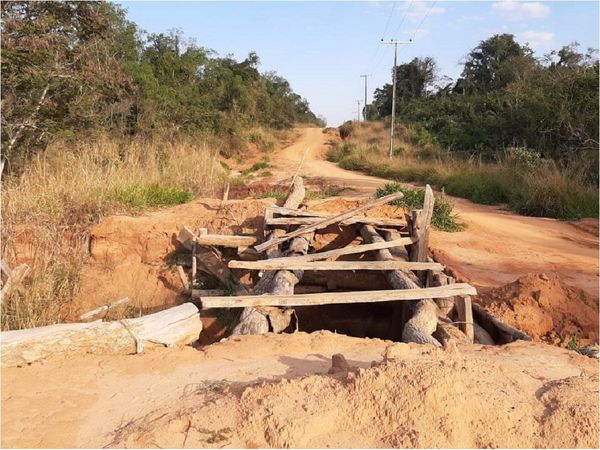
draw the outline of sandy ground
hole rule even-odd
[[[159,349],[135,356],[84,355],[68,359],[58,358],[20,368],[2,369],[2,447],[462,447],[598,447],[598,361],[541,342],[489,347],[469,345],[443,350],[374,339],[357,339],[322,331],[310,334],[245,336],[201,348]],[[550,284],[534,285],[542,292],[565,288],[558,282],[567,281],[595,296],[597,316],[598,249],[597,220],[575,224],[521,216],[455,199],[457,209],[470,228],[460,233],[433,233],[432,244],[436,255],[464,279],[484,288],[497,287],[532,272],[548,272]],[[242,233],[256,230],[268,200],[233,201],[220,210],[217,201],[203,200],[134,218],[110,217],[92,231],[92,261],[85,271],[82,294],[88,306],[142,291],[148,293],[147,306],[179,302],[177,277],[164,268],[164,259],[174,254],[173,234],[183,225],[223,232]],[[360,197],[368,195],[385,181],[350,172],[320,160],[327,137],[320,129],[304,129],[298,142],[274,157],[280,176],[293,174],[308,147],[301,175],[327,178],[333,184],[353,186]],[[343,353],[352,368],[349,374],[327,374],[334,353]],[[488,301],[502,313],[503,291],[492,291]],[[517,291],[523,305],[530,301],[528,292]],[[585,305],[589,298],[576,292]],[[562,316],[549,317],[558,323]]]
[[[498,207],[474,204],[468,200],[446,196],[453,201],[462,221],[469,225],[465,231],[454,233],[436,231],[432,232],[430,246],[437,260],[453,268],[458,277],[479,287],[496,287],[513,281],[525,274],[535,272],[559,275],[563,281],[578,287],[597,297],[599,292],[598,239],[598,220],[588,219],[576,222],[564,222],[553,219],[521,216],[505,211]],[[281,151],[274,161],[281,174],[293,175],[304,157],[300,175],[325,178],[332,184],[351,187],[361,194],[371,195],[375,189],[390,181],[339,168],[336,164],[324,160],[324,154],[327,148],[326,143],[331,137],[318,128],[307,128],[295,144]]]
[[[191,348],[158,350],[137,356],[83,356],[68,360],[57,359],[26,367],[3,370],[2,447],[12,447],[304,447],[598,447],[598,373],[596,361],[559,348],[529,343],[517,343],[501,347],[465,346],[443,350],[412,344],[395,344],[388,341],[352,338],[327,332],[309,334],[245,336],[197,350]],[[344,353],[353,374],[327,375],[333,353]]]

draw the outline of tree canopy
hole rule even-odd
[[[229,56],[222,57],[188,39],[178,30],[156,34],[145,33],[126,18],[125,10],[114,4],[100,1],[84,2],[43,2],[17,1],[2,3],[2,143],[3,157],[9,159],[26,158],[55,138],[98,129],[132,135],[151,135],[157,133],[192,133],[198,131],[230,134],[240,128],[256,126],[287,128],[298,122],[320,123],[305,99],[295,93],[285,79],[274,73],[262,73],[258,70],[259,56],[253,52],[240,62]]]

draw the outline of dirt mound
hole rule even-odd
[[[72,313],[74,319],[81,313],[126,296],[130,298],[130,304],[148,311],[178,303],[182,290],[181,283],[174,264],[174,258],[180,246],[176,239],[177,234],[184,225],[197,232],[199,228],[207,228],[209,233],[232,234],[253,234],[262,231],[264,207],[272,202],[262,200],[230,201],[222,207],[218,199],[202,199],[186,204],[134,217],[126,216],[109,216],[91,229],[90,260],[83,268],[80,288]]]
[[[535,339],[557,345],[566,346],[574,338],[580,346],[598,342],[599,312],[598,299],[591,296],[581,289],[564,284],[557,275],[529,274],[513,282],[501,287],[493,289],[479,297],[479,301],[488,310],[503,320],[527,333]]]
[[[384,361],[369,369],[352,369],[349,374],[336,376],[320,375],[260,384],[237,393],[227,388],[222,396],[207,395],[197,406],[174,412],[157,412],[120,431],[111,445],[131,447],[154,445],[162,447],[276,447],[280,448],[307,447],[382,447],[405,448],[446,447],[598,447],[597,372],[583,370],[580,375],[552,380],[536,378],[534,363],[528,372],[475,354],[463,355],[455,348],[448,351],[405,344],[392,344],[386,348]],[[580,361],[584,367],[592,368],[593,361]]]

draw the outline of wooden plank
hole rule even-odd
[[[345,270],[435,270],[439,271],[443,270],[444,266],[438,263],[409,262],[400,260],[378,261],[305,261],[284,257],[264,260],[252,261],[233,260],[229,262],[228,267],[231,268],[257,270],[303,270],[322,271]]]
[[[265,209],[269,212],[269,217],[266,222],[271,225],[298,224],[314,223],[310,221],[317,218],[323,218],[334,217],[326,212],[315,211],[300,209],[294,209],[276,206],[270,206]],[[407,221],[403,219],[375,217],[361,217],[363,216],[349,219],[340,223],[344,225],[348,225],[356,223],[377,225],[384,226],[407,226]],[[289,217],[280,217],[273,219],[275,213],[284,216],[290,216],[293,218],[299,218],[295,222]]]
[[[362,206],[330,218],[326,218],[314,224],[307,225],[277,238],[273,238],[262,244],[255,246],[255,248],[258,252],[262,252],[267,249],[276,245],[278,245],[291,239],[326,227],[332,224],[340,222],[355,216],[361,212],[371,209],[377,206],[385,204],[389,202],[403,198],[405,196],[400,192],[377,199]]]
[[[474,339],[474,326],[472,308],[472,303],[470,295],[462,295],[457,297],[455,301],[455,306],[456,308],[459,328],[465,333],[472,343]],[[457,286],[455,284],[450,286]]]
[[[357,254],[382,249],[397,247],[411,244],[414,242],[412,238],[401,238],[385,242],[378,242],[370,244],[364,244],[344,247],[324,252],[307,254],[302,256],[296,256],[281,258],[290,261],[315,261],[352,254]],[[273,260],[279,259],[278,257]]]
[[[231,248],[244,247],[255,245],[258,239],[254,236],[230,235],[207,234],[196,237],[195,241],[197,245],[210,246],[233,247]]]
[[[407,222],[403,219],[386,218],[376,217],[364,217],[354,217],[340,222],[340,225],[350,225],[358,223],[361,224],[368,224],[380,226],[393,226],[402,227],[407,225]],[[272,218],[267,220],[267,225],[271,226],[294,225],[305,225],[319,222],[323,218],[317,217],[280,217],[276,218]],[[324,217],[334,217],[330,215]]]
[[[442,298],[459,295],[476,295],[476,289],[468,284],[458,283],[450,286],[416,289],[404,289],[344,292],[330,292],[314,294],[282,295],[254,295],[230,297],[202,297],[201,300],[203,308],[227,308],[269,306],[298,306],[331,304],[366,303],[407,300],[419,300],[425,298]]]

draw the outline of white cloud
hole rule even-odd
[[[515,20],[517,21],[531,19],[541,19],[546,17],[550,12],[550,7],[540,2],[529,2],[513,0],[503,0],[492,4],[492,10],[507,17],[511,20]]]
[[[521,41],[530,44],[531,47],[536,48],[547,48],[553,43],[554,39],[554,33],[545,31],[535,31],[529,30],[517,34],[517,38]]]

